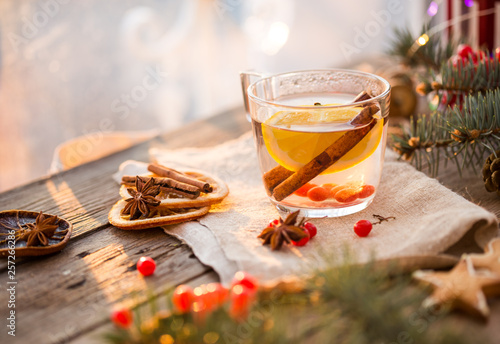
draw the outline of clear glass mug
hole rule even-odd
[[[390,85],[386,80],[371,74],[348,70],[332,69],[293,72],[263,77],[249,85],[249,80],[258,76],[255,72],[241,74],[242,83],[247,113],[251,119],[264,186],[271,202],[282,212],[301,211],[301,215],[307,217],[336,217],[355,213],[367,207],[375,196],[380,180],[386,143],[390,97]]]

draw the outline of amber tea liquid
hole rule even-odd
[[[262,122],[252,118],[252,121],[260,166],[263,174],[279,165],[294,173],[312,160],[349,131],[358,131],[364,126],[354,126],[349,123],[363,108],[359,106],[333,107],[325,107],[324,104],[346,104],[356,96],[351,94],[320,95],[313,94],[305,96],[278,100],[283,104],[298,106],[307,106],[307,108],[294,111],[277,111]],[[355,213],[367,207],[373,200],[380,180],[387,130],[387,122],[376,113],[373,118],[375,124],[359,142],[336,162],[297,190],[279,202],[274,197],[271,191],[267,190],[271,201],[280,209],[285,211],[304,210],[308,217],[325,217],[325,208],[329,209],[329,216],[340,216]]]

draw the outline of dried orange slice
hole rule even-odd
[[[181,208],[177,209],[157,207],[158,215],[154,216],[155,217],[133,220],[129,220],[130,215],[122,215],[121,213],[126,204],[125,200],[119,200],[112,208],[108,215],[108,219],[111,224],[116,227],[127,230],[134,230],[150,228],[180,223],[196,219],[208,213],[210,206],[198,208]]]
[[[341,137],[347,130],[333,131],[324,124],[347,124],[363,109],[359,107],[354,107],[326,109],[316,109],[321,106],[317,106],[312,110],[296,111],[292,112],[282,111],[276,113],[262,124],[263,139],[268,152],[275,161],[288,170],[297,171]],[[383,135],[383,120],[377,119],[377,123],[370,131],[355,147],[329,168],[323,174],[333,173],[347,169],[358,164],[370,156],[377,148]]]

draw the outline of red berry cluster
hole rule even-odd
[[[333,184],[323,184],[319,186],[312,183],[307,183],[293,193],[296,195],[302,197],[308,197],[311,201],[320,202],[327,200],[334,200],[340,203],[351,203],[359,199],[367,198],[374,194],[376,188],[372,185],[362,185],[351,183],[341,185]]]
[[[236,321],[242,321],[246,319],[254,301],[255,301],[258,289],[258,280],[246,272],[241,271],[236,273],[229,289],[226,288],[219,283],[211,283],[201,285],[193,289],[187,285],[179,285],[175,290],[172,297],[172,302],[177,313],[186,313],[191,312],[195,321],[203,323],[206,317],[215,310],[225,305],[229,302],[229,313]],[[112,322],[117,326],[125,329],[130,327],[133,322],[133,315],[130,309],[123,308],[112,311],[111,318]]]
[[[202,321],[213,311],[223,306],[230,300],[229,309],[230,315],[236,320],[240,321],[246,319],[249,311],[255,299],[258,288],[258,282],[254,277],[247,273],[241,271],[236,273],[229,290],[224,287],[219,283],[212,283],[202,285],[193,289],[186,285],[180,285],[175,290],[172,299],[173,304],[177,312],[182,313],[192,312],[195,319]]]
[[[456,69],[460,70],[470,63],[472,61],[474,68],[468,71],[471,77],[473,77],[477,70],[478,63],[484,63],[487,71],[490,67],[490,63],[496,59],[500,59],[500,48],[496,49],[492,56],[488,56],[484,51],[478,50],[474,50],[470,45],[464,44],[460,44],[457,48],[456,54],[451,57],[448,62]],[[466,94],[463,92],[446,90],[442,92],[440,107],[445,107],[458,105],[461,109]]]
[[[317,227],[313,224],[309,222],[305,222],[299,227],[302,228],[307,235],[307,236],[302,239],[298,241],[293,241],[292,239],[292,244],[295,246],[305,246],[312,238],[316,236],[317,232]],[[269,224],[268,227],[274,227],[278,226],[281,222],[277,219],[273,219]]]
[[[454,67],[458,67],[461,61],[462,65],[463,65],[472,61],[476,65],[481,61],[486,60],[486,52],[479,50],[475,51],[472,47],[466,44],[460,44],[457,48],[456,55],[451,56],[450,60]],[[500,52],[498,48],[496,54]]]

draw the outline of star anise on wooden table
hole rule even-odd
[[[258,237],[263,240],[263,245],[271,244],[271,250],[278,250],[282,247],[284,242],[289,244],[293,241],[298,241],[302,239],[308,235],[300,226],[305,222],[305,217],[296,225],[298,218],[299,210],[288,215],[284,221],[281,217],[279,220],[279,224],[275,225],[271,225],[265,228]]]
[[[26,241],[28,246],[39,246],[37,245],[48,246],[49,244],[49,239],[53,237],[55,233],[59,226],[57,224],[59,220],[57,216],[46,216],[40,211],[39,215],[36,218],[35,223],[27,223],[26,225],[27,229],[22,232],[18,239],[20,241]]]
[[[150,178],[147,182],[139,176],[137,176],[135,185],[137,189],[127,188],[128,193],[133,197],[124,200],[127,202],[121,214],[130,214],[130,220],[138,219],[141,215],[146,218],[150,215],[152,209],[160,205],[160,200],[154,198],[160,193],[160,185],[156,185],[154,178]]]

